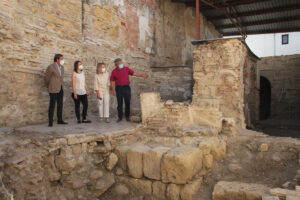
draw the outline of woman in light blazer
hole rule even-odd
[[[105,118],[105,122],[109,123],[110,122],[109,119],[110,90],[110,77],[108,72],[107,71],[104,63],[98,63],[97,65],[96,72],[94,80],[94,90],[97,94],[98,107],[99,111],[99,115],[100,119],[99,122],[103,122]]]

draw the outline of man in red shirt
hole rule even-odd
[[[129,75],[139,77],[148,78],[148,75],[145,73],[142,74],[134,72],[133,70],[123,64],[122,59],[118,58],[114,60],[114,61],[116,68],[112,71],[110,79],[111,83],[111,89],[114,96],[117,96],[118,108],[117,106],[118,114],[118,118],[117,122],[118,122],[122,121],[123,115],[123,98],[125,102],[125,116],[127,121],[130,121],[130,107],[131,91],[130,84]]]

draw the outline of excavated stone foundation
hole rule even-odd
[[[184,102],[162,101],[158,93],[141,93],[142,124],[125,123],[98,124],[95,120],[92,124],[76,125],[72,122],[67,126],[56,126],[52,128],[46,128],[46,124],[19,128],[14,130],[3,130],[0,136],[0,199],[9,200],[49,200],[53,199],[72,200],[76,199],[85,200],[127,200],[194,200],[198,199],[209,200],[258,200],[285,199],[290,200],[299,199],[300,171],[300,141],[296,139],[270,137],[261,133],[243,129],[247,124],[250,128],[255,115],[253,100],[256,94],[251,88],[256,84],[255,76],[245,76],[254,65],[253,58],[245,44],[237,38],[212,41],[202,41],[194,50],[194,89],[192,102]],[[140,117],[132,117],[132,120],[139,121]]]

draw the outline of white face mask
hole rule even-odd
[[[102,71],[103,73],[106,72],[106,68],[102,68]]]
[[[83,65],[80,65],[79,68],[79,70],[83,70],[84,66],[83,68]]]
[[[60,63],[60,65],[64,65],[65,61],[64,63],[64,60],[61,60]]]

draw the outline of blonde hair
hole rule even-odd
[[[100,62],[102,63],[98,63],[96,69],[96,70],[97,75],[100,71],[100,67],[106,63]]]

